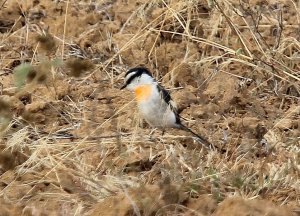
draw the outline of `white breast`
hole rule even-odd
[[[176,127],[176,117],[175,115],[169,106],[161,97],[159,93],[156,85],[153,85],[152,92],[152,93],[149,99],[138,103],[139,110],[142,116],[146,121],[148,123],[153,127],[161,128],[172,127]]]

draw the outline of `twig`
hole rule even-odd
[[[283,24],[282,14],[282,10],[280,9],[277,16],[278,16],[278,26],[276,30],[277,32],[276,43],[273,49],[275,50],[278,49],[278,48],[280,44],[282,35],[283,27],[284,27]]]
[[[0,11],[1,10],[3,6],[4,6],[7,1],[8,0],[4,0],[0,7]]]

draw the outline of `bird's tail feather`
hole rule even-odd
[[[201,136],[193,131],[189,128],[181,124],[180,125],[180,129],[184,130],[191,133],[192,134],[199,139],[200,142],[204,147],[209,148],[213,147],[215,146],[211,144],[211,143]]]

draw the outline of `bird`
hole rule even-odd
[[[124,81],[124,85],[119,89],[126,89],[135,94],[135,98],[138,106],[139,112],[145,120],[151,127],[161,129],[164,133],[167,128],[175,128],[186,131],[190,133],[197,138],[204,147],[209,148],[213,145],[203,137],[199,135],[186,126],[181,122],[181,118],[178,113],[175,102],[172,99],[169,92],[160,85],[153,77],[148,69],[144,67],[136,67],[128,70],[125,76]]]

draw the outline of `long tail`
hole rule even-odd
[[[192,134],[199,139],[200,143],[205,147],[209,149],[212,148],[216,147],[215,146],[211,144],[211,143],[201,136],[193,131],[189,128],[181,124],[180,125],[180,129],[184,130],[191,133]]]

